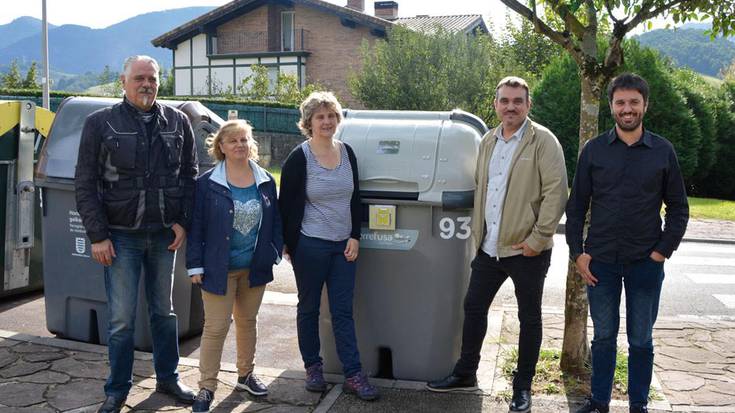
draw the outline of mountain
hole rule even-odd
[[[154,12],[139,15],[103,29],[93,29],[85,26],[73,25],[62,25],[49,30],[49,56],[50,66],[53,70],[73,74],[81,74],[89,72],[101,72],[106,65],[117,71],[126,57],[135,54],[147,54],[158,60],[161,65],[168,68],[172,66],[172,50],[152,47],[150,40],[213,9],[213,7],[191,7],[178,9]],[[5,66],[13,59],[18,59],[22,63],[28,64],[32,61],[41,61],[41,46],[40,20],[24,17],[5,25],[0,25],[0,33],[12,29],[14,33],[32,33],[5,45],[0,44],[0,65]],[[4,41],[4,37],[0,34],[0,38]]]
[[[3,48],[27,37],[38,34],[40,36],[42,21],[32,17],[24,16],[18,18],[7,24],[0,25],[0,48]],[[56,27],[50,23],[48,26],[49,31]]]
[[[735,59],[735,43],[724,38],[719,37],[713,40],[705,33],[706,28],[681,28],[676,30],[666,29],[659,29],[644,33],[636,37],[642,45],[659,50],[662,54],[671,58],[674,64],[690,68],[700,73],[711,76],[718,76],[721,70],[730,65]]]

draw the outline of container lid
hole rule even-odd
[[[462,203],[466,204],[467,197],[471,195],[475,188],[474,175],[479,143],[487,128],[481,120],[475,116],[461,111],[443,112],[393,111],[359,111],[347,110],[337,137],[351,145],[355,151],[358,161],[362,197],[424,201],[436,205],[446,205],[448,199],[457,200],[456,194],[462,194]]]
[[[37,179],[49,177],[74,179],[75,170],[82,130],[87,116],[97,110],[111,106],[122,100],[118,98],[72,97],[64,100],[59,107],[48,138],[45,142],[40,155],[36,175]],[[197,101],[176,101],[158,100],[159,103],[180,109],[188,116],[195,131],[195,136],[200,140],[209,132],[217,130],[224,121]],[[199,129],[210,129],[205,133],[197,133]],[[203,146],[203,142],[197,142],[198,147]]]

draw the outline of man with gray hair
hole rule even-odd
[[[95,112],[88,116],[83,127],[75,176],[77,208],[92,244],[92,257],[103,265],[108,309],[108,346],[110,373],[104,388],[107,397],[98,412],[120,412],[132,384],[135,320],[141,268],[145,269],[143,277],[153,344],[153,358],[157,382],[156,391],[173,395],[182,403],[192,404],[196,394],[180,382],[177,369],[179,359],[177,321],[171,302],[175,251],[183,244],[191,215],[194,183],[198,171],[193,131],[187,116],[176,109],[156,103],[159,80],[159,65],[153,58],[146,56],[132,56],[125,60],[121,79],[125,94],[122,102]]]
[[[564,210],[567,197],[567,181],[565,163],[561,146],[552,132],[527,118],[531,105],[528,86],[522,78],[506,77],[497,84],[494,106],[500,125],[486,134],[481,141],[475,175],[476,185],[472,223],[472,240],[478,248],[477,254],[471,264],[472,271],[464,305],[464,319],[461,354],[452,374],[440,380],[429,382],[426,387],[432,391],[442,392],[476,389],[480,354],[487,328],[487,319],[489,308],[496,294],[506,279],[510,278],[514,284],[520,323],[518,362],[513,381],[513,396],[509,407],[510,412],[529,412],[531,407],[531,383],[534,376],[542,338],[541,306],[544,281],[550,262],[553,235]]]

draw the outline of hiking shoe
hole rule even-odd
[[[209,412],[214,393],[207,389],[203,388],[199,390],[192,406],[192,413],[205,413]]]
[[[442,379],[433,381],[426,383],[426,388],[431,391],[436,392],[468,391],[473,391],[478,389],[477,384],[477,380],[475,376],[462,377],[452,374]]]
[[[370,384],[365,374],[361,373],[358,373],[346,379],[343,386],[343,390],[347,393],[355,394],[359,399],[367,401],[376,400],[379,396],[378,391],[374,386]]]
[[[260,396],[267,395],[268,390],[264,383],[256,376],[251,372],[244,376],[239,376],[236,387],[237,389],[246,391],[251,394],[255,396]]]
[[[631,413],[648,413],[648,411],[647,406],[643,405],[644,406],[630,406],[629,411]]]
[[[318,362],[306,368],[306,374],[305,387],[307,391],[316,392],[323,392],[327,390],[327,385],[323,375],[323,366],[321,362]]]
[[[574,412],[577,413],[609,413],[609,406],[596,402],[590,398],[588,398],[583,406],[579,409]]]

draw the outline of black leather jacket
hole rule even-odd
[[[177,109],[155,103],[153,109],[157,113],[149,125],[145,123],[138,112],[127,100],[109,107],[99,110],[88,116],[83,127],[76,168],[75,179],[77,209],[92,243],[109,238],[109,229],[117,229],[131,231],[160,229],[178,223],[188,230],[192,207],[194,187],[198,169],[196,151],[192,128],[186,115]]]

